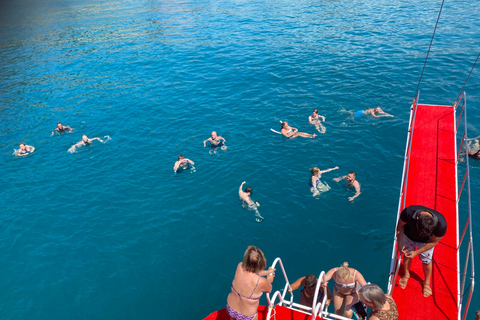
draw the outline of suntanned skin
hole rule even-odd
[[[356,193],[355,194],[354,196],[347,198],[350,200],[348,201],[353,201],[354,199],[360,195],[360,184],[356,179],[356,175],[352,173],[348,173],[350,174],[340,177],[332,179],[337,182],[338,182],[344,179],[346,180],[348,186],[351,187],[355,188]]]
[[[443,237],[437,237],[434,235],[432,235],[428,242],[422,247],[414,251],[408,252],[403,245],[404,228],[407,223],[399,219],[397,226],[397,241],[400,252],[404,254],[404,268],[405,272],[403,277],[399,281],[400,286],[403,290],[407,285],[408,280],[410,277],[410,269],[413,258],[418,255],[433,248],[440,242]],[[422,263],[422,267],[424,272],[425,278],[423,285],[423,293],[426,298],[432,294],[431,290],[430,285],[432,270],[432,260],[429,264]],[[419,214],[427,214],[433,216],[429,211],[423,211]]]

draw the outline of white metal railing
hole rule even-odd
[[[408,178],[410,158],[411,148],[411,143],[412,141],[418,103],[420,92],[418,92],[411,106],[411,110],[412,110],[409,122],[409,127],[408,131],[407,142],[404,158],[406,162],[403,169],[402,176],[402,181],[398,207],[398,213],[400,213],[405,206],[406,199]],[[391,295],[395,284],[395,280],[398,274],[401,261],[401,255],[397,252],[397,248],[396,225],[398,224],[399,214],[398,214],[396,223],[395,228],[391,262],[388,285],[387,291]]]
[[[458,303],[459,314],[462,320],[466,319],[474,289],[475,276],[474,259],[471,206],[470,178],[469,173],[469,143],[467,142],[477,138],[468,139],[467,123],[466,92],[463,93],[454,105],[455,113],[461,102],[462,107],[459,113],[456,127],[455,128],[455,136],[457,136],[461,117],[464,116],[463,127],[463,133],[456,163],[457,167],[456,174],[458,173],[459,159],[462,154],[462,147],[465,143],[465,173],[460,190],[457,195],[457,204],[458,220],[460,217],[460,211],[458,206],[465,183],[467,181],[468,199],[468,215],[464,230],[458,245],[457,252],[457,257],[460,257],[460,250],[464,250],[466,245],[465,261],[464,265],[459,267],[459,273],[462,277],[461,284],[458,294],[459,298]],[[398,225],[399,214],[405,206],[405,201],[407,192],[408,174],[410,159],[411,144],[418,103],[419,93],[411,106],[411,110],[414,110],[411,114],[405,156],[406,163],[403,170],[402,183],[398,208],[397,223]],[[396,230],[393,244],[392,257],[388,285],[388,293],[392,295],[401,262],[401,256],[398,251],[397,245]],[[464,236],[468,234],[468,243],[462,247]],[[467,295],[467,301],[464,306],[463,300]],[[467,280],[469,280],[469,284],[467,286]]]
[[[323,270],[318,277],[317,284],[315,290],[312,307],[306,306],[293,302],[294,297],[293,292],[288,290],[291,290],[290,283],[281,259],[277,257],[270,268],[276,269],[277,262],[280,266],[286,283],[283,289],[275,291],[271,298],[269,293],[266,294],[268,306],[267,320],[269,320],[273,317],[272,313],[274,312],[276,306],[282,306],[308,315],[312,315],[312,319],[316,319],[317,316],[327,319],[350,320],[348,318],[328,312],[326,304],[327,298],[327,289],[321,285],[324,283],[325,273]],[[318,302],[319,293],[322,288],[324,292],[322,301]],[[289,300],[285,300],[286,292],[290,293],[290,298]],[[279,301],[276,304],[277,297]]]

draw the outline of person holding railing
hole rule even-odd
[[[385,294],[383,290],[377,285],[373,284],[368,284],[359,289],[359,298],[367,307],[372,309],[368,318],[370,320],[397,320],[399,317],[399,315],[396,303],[390,295]]]
[[[447,223],[444,216],[438,211],[419,205],[412,205],[405,208],[401,213],[397,225],[397,239],[398,243],[397,250],[404,254],[404,275],[399,281],[399,285],[403,290],[407,285],[410,275],[410,268],[413,258],[418,255],[421,261],[425,277],[423,284],[423,293],[424,297],[428,297],[432,295],[432,291],[430,285],[432,270],[432,260],[434,248],[441,240],[446,233],[447,229]]]
[[[333,293],[335,314],[345,316],[343,317],[351,318],[353,314],[352,306],[358,301],[357,289],[358,285],[363,286],[367,284],[362,274],[357,270],[348,267],[348,262],[344,262],[341,267],[331,269],[326,273],[324,282],[322,285],[327,288],[328,281],[332,278],[335,280]]]
[[[257,311],[259,304],[259,300],[263,292],[270,293],[272,290],[272,285],[275,275],[275,269],[270,268],[267,270],[263,270],[266,266],[266,260],[262,251],[258,248],[254,246],[249,246],[245,252],[243,262],[238,263],[234,279],[232,282],[231,291],[227,298],[226,310],[231,319],[240,320],[253,320],[257,319]]]
[[[308,275],[300,278],[296,281],[290,285],[290,289],[287,291],[292,292],[303,286],[301,291],[299,303],[304,306],[313,307],[313,301],[316,287],[318,279],[312,274]],[[332,298],[332,294],[330,290],[327,285],[326,289],[327,293],[327,297],[326,306],[330,305]],[[322,301],[324,296],[324,290],[321,289],[321,293],[319,295],[318,300]]]

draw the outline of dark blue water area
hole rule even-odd
[[[387,286],[410,108],[422,70],[441,2],[312,0],[286,1],[8,1],[0,3],[0,159],[1,278],[0,311],[3,319],[199,319],[224,306],[236,266],[249,244],[263,249],[269,263],[281,256],[291,281],[311,272],[317,274],[347,261],[371,282]],[[420,103],[451,105],[458,96],[478,53],[480,40],[479,1],[446,1],[420,87]],[[480,135],[480,75],[476,68],[466,84],[470,136]],[[243,180],[254,189],[252,198],[260,203],[259,212],[266,220],[256,223],[253,212],[242,209],[237,190]],[[322,178],[332,189],[314,198],[309,189],[310,168],[316,166],[323,170],[337,166],[341,169],[324,174]],[[480,162],[471,163],[474,231],[480,227],[478,209]],[[353,203],[346,199],[355,193],[332,179],[355,170],[363,192]],[[302,132],[319,134],[315,139],[287,139],[269,130],[280,130],[280,121],[287,121]],[[352,119],[352,111],[379,106],[396,117]],[[211,154],[203,144],[213,130],[226,139],[227,150]],[[174,174],[173,167],[179,153],[195,162],[195,170]],[[83,136],[112,138],[104,144],[97,141],[70,154],[69,148]],[[306,122],[314,108],[326,118],[324,135]],[[21,141],[36,148],[34,153],[23,158],[11,155]],[[75,129],[73,133],[50,136],[58,121]],[[471,307],[480,306],[480,299],[476,293]],[[285,284],[279,275],[274,288]]]

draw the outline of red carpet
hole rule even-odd
[[[437,210],[445,216],[447,223],[447,233],[435,248],[433,259],[432,289],[433,295],[427,298],[423,298],[422,283],[424,276],[421,264],[418,258],[414,258],[411,269],[411,276],[406,289],[402,290],[398,285],[399,276],[393,295],[399,309],[400,319],[428,320],[433,319],[458,319],[458,313],[458,264],[457,249],[458,237],[456,197],[455,132],[455,116],[453,107],[422,105],[418,105],[416,118],[414,126],[406,195],[406,206],[413,205],[423,205]],[[403,268],[398,275],[403,276]]]
[[[313,316],[309,316],[301,312],[296,311],[280,306],[276,306],[271,315],[271,319],[284,320],[311,320]],[[203,320],[231,320],[227,313],[225,308],[211,314]],[[258,320],[266,320],[267,315],[268,311],[268,308],[264,306],[259,306],[258,311]],[[324,318],[317,317],[316,320],[321,320]]]

